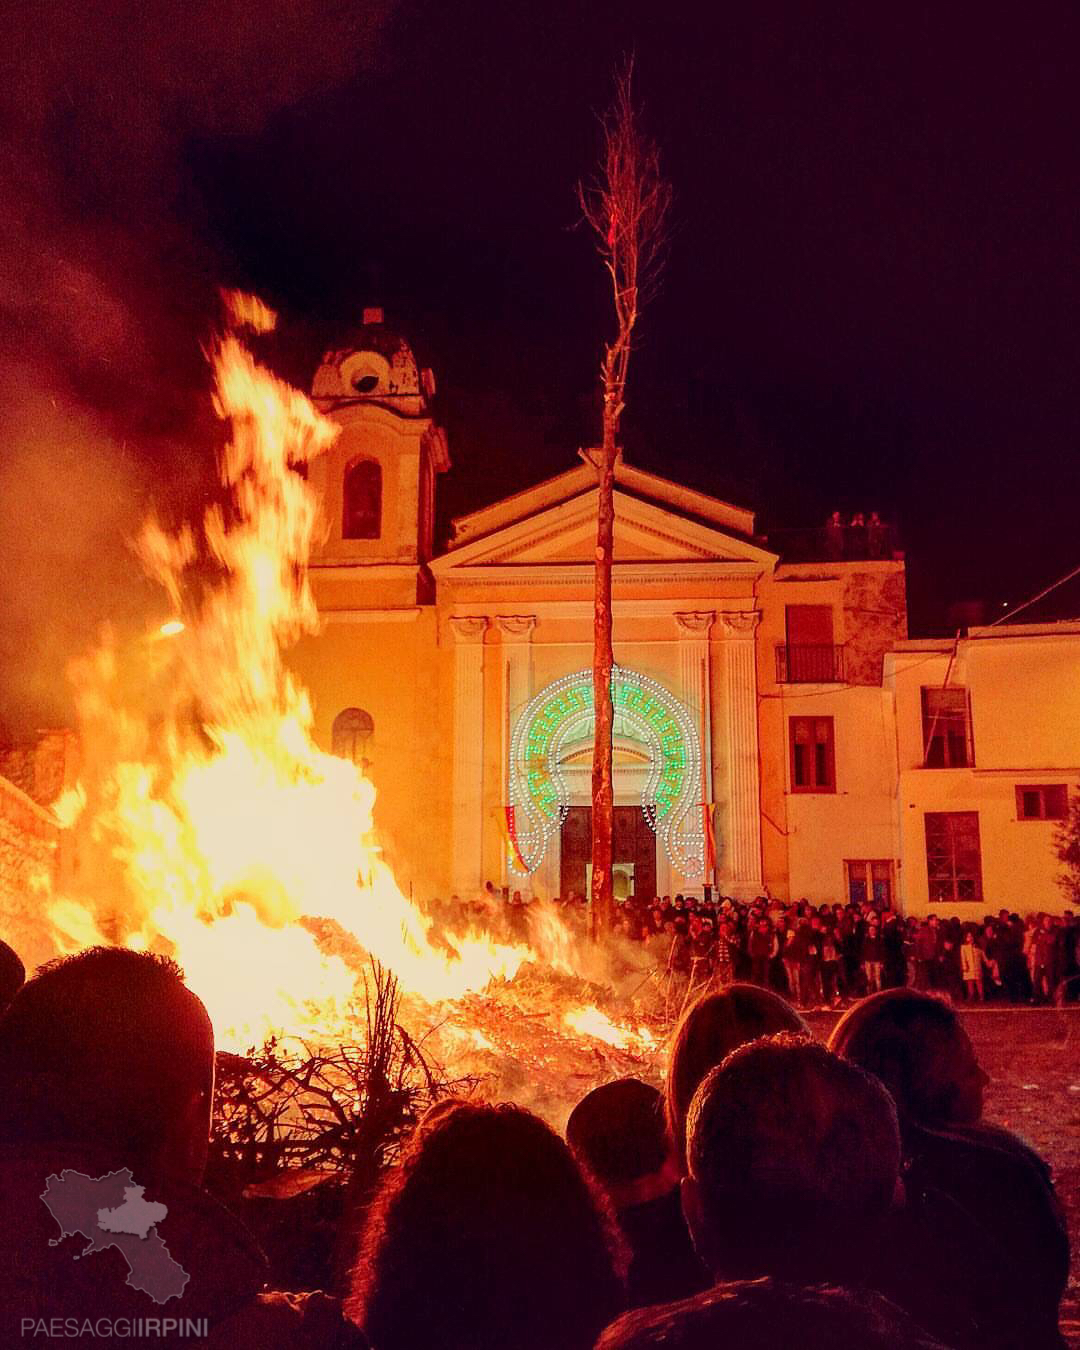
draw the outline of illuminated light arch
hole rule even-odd
[[[702,800],[701,749],[697,729],[683,705],[660,683],[640,673],[616,665],[612,671],[612,690],[615,719],[646,747],[648,764],[641,802],[646,820],[662,842],[675,869],[689,881],[704,877],[706,852],[705,806]],[[507,828],[511,868],[520,875],[529,875],[540,866],[552,836],[562,827],[569,805],[569,792],[563,773],[564,749],[594,732],[592,670],[587,669],[557,679],[530,700],[516,724],[511,738],[508,786]]]

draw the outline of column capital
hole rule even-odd
[[[486,616],[451,616],[448,621],[456,642],[460,644],[477,644],[482,643],[489,622]]]
[[[756,609],[746,611],[721,611],[717,616],[725,637],[741,640],[752,640],[756,629],[761,617],[761,612]]]
[[[529,640],[537,622],[537,615],[498,615],[495,621],[503,636],[503,640],[509,639],[523,641]]]
[[[699,640],[707,635],[716,616],[714,611],[694,611],[690,612],[676,612],[674,616],[679,632],[680,640],[690,639]]]

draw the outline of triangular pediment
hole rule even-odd
[[[536,516],[549,509],[577,499],[595,487],[596,471],[590,464],[582,463],[570,470],[453,521],[453,547],[457,548]],[[627,464],[620,454],[615,462],[615,487],[627,494],[679,515],[745,538],[753,536],[755,528],[754,512]]]
[[[458,544],[430,564],[436,575],[444,576],[462,568],[500,568],[591,565],[594,559],[598,493],[591,473],[582,482],[578,494],[519,518],[487,534]],[[658,503],[615,489],[614,555],[616,563],[669,564],[730,563],[772,568],[777,556],[750,540]]]

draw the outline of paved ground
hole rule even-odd
[[[1062,1329],[1072,1350],[1080,1350],[1080,1007],[1067,1010],[1014,1008],[976,1010],[963,1016],[982,1063],[992,1080],[986,1096],[986,1118],[1009,1127],[1033,1145],[1052,1165],[1059,1194],[1068,1214],[1072,1247],[1072,1275],[1063,1308]],[[826,1036],[834,1018],[823,1015],[812,1015],[817,1033]]]

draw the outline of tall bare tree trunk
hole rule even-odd
[[[599,251],[612,283],[617,332],[606,348],[602,368],[603,422],[601,447],[581,453],[596,470],[598,485],[597,541],[595,557],[593,686],[595,723],[592,780],[592,937],[597,940],[611,930],[614,914],[613,875],[613,704],[611,682],[613,663],[612,587],[614,516],[614,478],[629,356],[639,308],[658,272],[671,186],[660,176],[658,150],[639,130],[632,94],[632,62],[628,62],[616,80],[614,105],[602,121],[603,153],[600,173],[592,186],[579,185],[579,198],[585,218],[597,237]]]
[[[593,685],[595,723],[592,774],[592,896],[591,929],[594,940],[611,930],[614,916],[613,873],[614,796],[613,791],[613,703],[611,681],[613,663],[612,578],[614,521],[614,472],[617,453],[616,441],[617,411],[607,397],[610,380],[611,359],[605,360],[605,394],[603,420],[603,442],[598,455],[598,492],[597,537],[594,574],[594,640]]]

